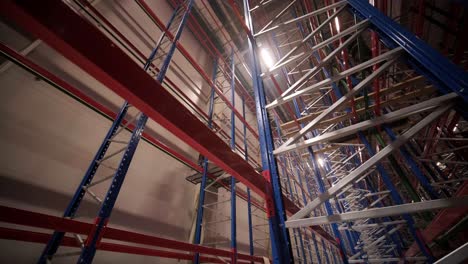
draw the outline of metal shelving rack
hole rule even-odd
[[[44,233],[0,227],[0,237],[48,244],[39,262],[44,264],[61,245],[79,248],[79,263],[91,263],[96,249],[213,263],[263,263],[264,259],[254,254],[254,243],[264,239],[253,234],[257,227],[252,219],[266,214],[273,263],[351,263],[412,261],[435,262],[430,243],[458,222],[465,212],[456,208],[467,204],[467,164],[464,153],[466,140],[460,135],[468,129],[465,123],[468,81],[468,75],[420,40],[363,0],[333,1],[288,1],[278,10],[267,10],[273,1],[244,1],[241,9],[234,0],[223,3],[230,6],[247,34],[254,96],[250,94],[236,76],[235,66],[244,60],[230,39],[221,46],[232,48],[227,52],[208,48],[214,64],[210,78],[178,41],[186,23],[194,35],[206,45],[213,45],[202,27],[190,13],[194,0],[170,1],[177,8],[166,26],[143,0],[135,1],[163,32],[149,60],[85,0],[75,0],[101,29],[80,17],[61,1],[46,0],[39,2],[2,1],[0,5],[2,15],[39,38],[128,101],[124,104],[63,218],[0,206],[0,221],[56,231],[53,236]],[[193,244],[113,228],[107,224],[133,154],[141,136],[202,174],[195,235]],[[203,210],[210,206],[203,198],[212,183],[230,191],[230,250],[202,244],[202,230],[210,223],[203,223]],[[210,106],[207,114],[182,94],[165,74],[176,48],[211,86]],[[147,118],[151,118],[203,155],[202,164],[195,164],[143,132]],[[112,113],[55,76],[2,44],[1,53],[34,74],[89,103],[112,118]],[[235,203],[237,196],[248,201],[249,254],[237,253]],[[94,224],[72,219],[85,192],[103,205]],[[93,176],[104,159],[123,155],[115,174],[93,181]],[[105,197],[101,198],[88,188],[112,178],[112,183]],[[269,46],[277,62],[271,66],[262,64],[259,50]],[[210,176],[209,162],[225,171],[230,183],[225,185],[224,176]],[[256,110],[258,131],[246,119],[245,108]],[[259,139],[262,173],[256,172],[258,155],[250,153]],[[223,104],[223,116],[213,117],[215,103]],[[120,131],[131,134],[127,142],[113,137]],[[130,104],[143,112],[125,117]],[[145,65],[143,72],[127,54],[132,54]],[[125,145],[106,156],[110,143]],[[242,99],[242,114],[235,107],[236,92]],[[116,40],[110,40],[99,30],[108,30]],[[367,57],[359,53],[366,45],[371,47]],[[260,195],[265,204],[252,198],[251,191]],[[87,32],[86,41],[71,32]],[[108,49],[109,43],[118,43],[122,49]],[[235,187],[241,184],[246,186],[245,192]],[[93,42],[98,52],[87,48]],[[158,250],[140,245],[170,249]],[[45,5],[51,8],[46,12],[40,7]],[[111,62],[106,58],[115,58],[119,63]],[[170,93],[162,84],[169,83]],[[131,86],[137,79],[140,87]],[[280,28],[288,34],[277,34]],[[242,125],[236,128],[236,118]],[[76,234],[73,238],[64,233]]]
[[[335,254],[325,254],[326,262],[350,263],[414,261],[433,263],[435,259],[425,238],[431,229],[421,230],[425,226],[434,226],[432,221],[443,222],[435,214],[437,209],[462,206],[468,200],[464,193],[467,166],[463,153],[456,151],[467,147],[462,143],[455,145],[439,144],[441,136],[453,141],[462,140],[466,115],[468,75],[422,41],[386,16],[366,1],[352,0],[348,1],[287,1],[278,8],[267,9],[272,1],[259,1],[251,8],[248,1],[243,1],[250,45],[257,107],[264,111],[257,114],[260,128],[268,130],[261,135],[263,169],[271,176],[276,209],[286,227],[279,232],[282,236],[276,241],[294,241],[293,246],[297,252],[281,248],[273,256],[278,263],[289,263],[293,259],[300,263],[312,263],[321,256],[308,257],[303,242],[308,236],[300,233],[302,227],[321,226],[336,237],[342,260],[332,259]],[[280,196],[281,191],[301,207],[300,211],[286,219]],[[274,64],[261,63],[260,55],[264,48],[273,52]],[[371,47],[371,55],[366,57],[356,53],[367,46]],[[452,222],[465,213],[460,209],[457,215],[445,217]],[[456,184],[453,188],[446,185],[448,173]],[[269,116],[274,116],[274,123],[270,124]],[[416,257],[417,247],[422,254]],[[462,128],[454,129],[458,122]],[[278,30],[288,33],[277,34]],[[292,232],[290,237],[286,228]]]

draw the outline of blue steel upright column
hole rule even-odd
[[[200,184],[200,188],[198,206],[196,224],[195,229],[195,233],[194,244],[200,244],[201,242],[202,222],[204,211],[203,207],[205,198],[205,189],[207,181],[208,167],[208,159],[204,156],[203,163],[203,168],[202,179]],[[208,122],[208,126],[211,130],[212,126],[212,120],[214,108],[215,86],[214,88],[218,67],[218,63],[216,59],[213,64],[212,84],[209,103]],[[195,253],[194,262],[196,264],[200,263],[199,253]]]
[[[260,68],[258,62],[256,41],[251,33],[248,37],[249,51],[252,59],[251,66],[252,70],[253,86],[255,97],[256,110],[262,163],[263,174],[270,182],[269,186],[265,186],[267,193],[266,197],[270,235],[271,245],[273,258],[273,262],[283,264],[292,263],[292,253],[290,240],[288,231],[285,227],[285,222],[286,216],[282,198],[281,186],[276,161],[273,155],[274,145],[272,139],[271,127],[269,121],[267,112],[265,107],[266,103],[262,79],[260,77]],[[244,8],[245,22],[250,31],[253,32],[253,26],[250,13],[250,8],[248,0],[244,0]]]
[[[237,233],[236,228],[236,180],[232,175],[231,177],[231,236],[231,248],[232,254],[231,263],[237,263],[237,236],[236,238]],[[231,148],[234,152],[236,150],[235,135],[235,67],[234,54],[234,50],[232,50],[231,57],[231,102],[232,106],[231,117]]]
[[[132,133],[130,141],[127,146],[114,177],[101,206],[98,216],[95,220],[94,228],[90,233],[87,238],[77,263],[91,263],[95,255],[98,246],[102,237],[102,234],[109,220],[113,208],[122,185],[139,142],[148,118],[145,114],[141,113],[136,126]],[[164,60],[160,71],[156,80],[162,84],[176,48],[176,45],[181,35],[189,13],[194,0],[189,0],[181,21],[178,27],[175,36]],[[147,70],[153,60],[158,48],[162,44],[160,39],[155,49],[149,57],[145,65],[144,70]],[[170,23],[175,18],[175,15],[172,15]],[[180,10],[177,7],[174,14]]]

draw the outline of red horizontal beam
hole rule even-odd
[[[17,24],[44,41],[103,84],[131,103],[161,125],[208,158],[256,192],[264,196],[268,183],[246,161],[234,152],[204,124],[191,113],[155,80],[136,64],[95,27],[83,19],[62,2],[57,0],[45,0],[43,1],[0,1],[0,11],[3,17]]]
[[[215,87],[216,93],[229,108],[234,111],[235,115],[237,116],[239,120],[244,123],[249,131],[257,138],[259,137],[257,132],[250,125],[231,103],[217,87],[212,81],[208,75],[203,69],[189,53],[181,43],[177,41],[176,45],[178,49],[181,53],[199,73],[203,78],[210,86]],[[172,32],[168,31],[164,24],[149,7],[144,0],[137,0],[137,1],[146,13],[155,23],[161,30],[165,32],[168,37],[172,40],[175,38]]]
[[[108,108],[96,101],[54,74],[48,71],[2,43],[0,43],[0,52],[4,54],[13,61],[25,67],[48,82],[53,83],[87,105],[112,119],[114,118],[115,113]],[[143,137],[150,143],[167,153],[194,170],[203,173],[203,168],[185,156],[179,153],[145,132],[142,133]],[[236,195],[245,200],[247,200],[247,193],[242,190],[237,190]],[[254,199],[251,199],[251,203],[258,208],[264,211],[264,206],[258,201]],[[230,190],[229,186],[220,182],[220,183],[225,189]],[[207,175],[213,180],[217,178],[210,174]],[[135,125],[130,124],[128,129],[133,129]],[[126,119],[122,122],[125,123]]]
[[[179,102],[155,80],[96,28],[73,11],[64,3],[58,0],[28,1],[17,1],[5,0],[0,2],[0,12],[5,19],[9,20],[42,40],[103,84],[128,101],[166,129],[172,133],[251,189],[263,197],[267,197],[267,190],[271,188],[268,182],[241,157],[232,151],[229,146]],[[291,201],[283,196],[286,210],[292,215],[300,209]],[[335,245],[334,239],[318,226],[316,232]]]
[[[460,208],[453,208],[441,210],[427,227],[422,232],[422,237],[426,244],[429,244],[442,235],[447,231],[454,226],[465,217],[468,213],[468,207],[464,207]],[[468,195],[468,181],[465,181],[459,189],[455,195],[455,197],[459,197]],[[405,252],[405,256],[409,257],[417,255],[419,252],[419,248],[414,242],[409,249]]]
[[[229,63],[227,63],[224,57],[220,51],[217,47],[213,42],[207,33],[207,29],[201,26],[200,24],[191,11],[190,15],[190,19],[188,20],[188,24],[189,28],[213,59],[218,59],[220,60],[218,65],[222,64],[226,68],[230,68]],[[245,87],[235,75],[236,79],[236,84],[241,88],[236,91],[240,91],[245,98],[246,104],[251,111],[255,113],[255,104],[254,100]],[[212,20],[215,24],[215,31],[221,27],[217,20],[214,16],[211,9],[207,7],[205,1],[201,1],[203,6]],[[236,57],[238,61],[242,61],[242,57],[240,56],[238,51],[234,47],[232,41],[229,41],[229,45],[234,51]],[[230,39],[226,34],[225,30],[219,30],[226,40]],[[183,0],[177,0],[177,2],[171,0],[173,8]],[[224,73],[225,77],[229,74]],[[225,46],[226,44],[222,44]]]
[[[110,22],[92,5],[86,0],[80,0],[78,1],[87,8],[106,26],[124,43],[126,48],[136,55],[138,59],[142,61],[146,61],[146,56],[129,40]],[[202,116],[208,121],[208,115],[189,97],[167,76],[164,81],[173,89],[177,91],[178,95],[179,95],[195,109],[198,114]],[[213,122],[214,130],[219,131],[226,139],[231,137],[223,130],[220,127],[216,122]],[[159,68],[152,64],[151,64],[154,69],[159,73]],[[243,148],[236,142],[237,147],[242,150]]]
[[[153,249],[132,246],[106,242],[101,242],[98,246],[99,250],[141,255],[175,259],[193,260],[194,255],[190,254]],[[12,240],[45,244],[51,240],[52,235],[38,232],[16,229],[0,227],[0,239]],[[80,248],[80,246],[75,238],[67,237],[63,237],[61,244],[63,246]],[[214,263],[226,263],[218,258],[201,256],[200,258],[203,262]],[[246,264],[251,262],[242,262]]]
[[[88,235],[94,227],[94,224],[38,213],[4,206],[0,206],[0,222],[22,225],[32,227],[48,229],[62,232]],[[146,245],[178,250],[224,257],[231,257],[232,252],[228,250],[217,249],[188,243],[184,242],[147,235],[135,232],[127,231],[110,227],[106,227],[103,238]],[[263,262],[263,258],[244,254],[238,254],[238,258],[240,259],[258,262]]]

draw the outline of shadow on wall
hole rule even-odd
[[[39,186],[33,185],[1,175],[0,178],[0,198],[2,205],[15,207],[19,204],[27,204],[31,206],[37,207],[36,212],[41,212],[45,208],[59,212],[63,212],[71,198],[71,196],[46,189]],[[139,232],[151,233],[163,237],[185,241],[187,238],[187,230],[182,227],[166,223],[158,222],[156,215],[152,218],[131,214],[115,208],[112,213],[110,222],[110,226],[115,225],[128,227]],[[99,208],[95,202],[84,200],[81,205],[77,215],[81,218],[88,218],[87,222],[94,218],[98,212]],[[8,204],[5,204],[5,200],[10,201]],[[162,210],[161,214],[166,214]],[[57,216],[62,214],[58,212]]]

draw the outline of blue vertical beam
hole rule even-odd
[[[195,233],[194,244],[201,244],[202,225],[204,210],[203,206],[205,199],[205,189],[207,181],[208,167],[208,159],[204,156],[203,163],[203,170],[202,179],[200,185],[199,197],[196,224],[195,229]],[[212,126],[212,120],[214,108],[215,89],[214,85],[216,80],[218,66],[218,62],[216,58],[213,63],[212,84],[210,95],[209,103],[208,120],[208,126],[211,130]],[[200,262],[199,254],[196,252],[194,259],[194,263],[199,264]]]
[[[322,263],[321,260],[321,258],[319,250],[317,243],[317,241],[314,233],[312,231],[312,240],[314,244],[315,254],[316,252],[317,261],[318,263]]]
[[[126,101],[121,108],[111,127],[107,133],[100,147],[95,155],[82,180],[77,188],[73,197],[66,209],[63,215],[64,218],[74,218],[83,198],[85,194],[85,190],[84,187],[91,183],[99,166],[98,161],[102,159],[106,153],[108,149],[112,139],[123,120],[127,112],[129,104]],[[65,234],[64,232],[55,231],[42,253],[38,261],[41,264],[45,264],[49,258],[54,255],[57,251]]]
[[[251,198],[250,188],[247,187],[247,199],[248,221],[249,243],[249,252],[250,256],[254,256],[254,249],[253,234],[252,219]],[[248,155],[247,134],[247,126],[245,122],[243,125],[243,130],[244,152],[244,156],[246,161],[248,162]],[[242,97],[242,109],[243,119],[246,120],[245,101],[244,97]]]
[[[282,166],[282,174],[286,177],[286,181],[287,187],[289,190],[289,198],[294,201],[293,192],[291,181],[285,167],[286,166]],[[300,250],[298,244],[298,229],[293,229],[293,234],[295,246],[296,253],[298,257],[301,255]],[[275,118],[275,120],[278,133],[279,136],[279,126],[276,115]],[[286,164],[286,160],[284,157],[280,157],[281,163],[284,165]]]
[[[307,229],[304,228],[304,233],[306,237],[307,242],[308,250],[309,255],[310,263],[314,263],[313,260],[313,256],[311,244],[311,237],[309,237],[307,233]]]
[[[312,147],[308,147],[307,150],[309,154],[310,159],[313,165],[315,180],[319,188],[319,192],[321,193],[325,192],[325,185],[323,180],[321,174],[318,162],[316,160],[314,152]],[[333,233],[339,245],[340,250],[343,263],[347,264],[348,263],[346,255],[346,250],[344,245],[344,241],[336,223],[332,223],[331,225]],[[332,215],[333,211],[330,202],[326,200],[325,204],[325,208],[328,215]],[[296,100],[294,100],[294,104],[295,114],[298,118],[301,116],[299,107]],[[301,124],[301,128],[305,125]]]
[[[318,263],[321,263],[321,258],[319,250],[315,236],[314,232],[311,232],[312,238],[313,244],[314,242],[314,247]],[[311,197],[313,197],[313,195],[310,184],[308,181],[306,176],[305,175],[306,187],[308,192]],[[316,216],[315,209],[314,211],[314,215]]]
[[[300,228],[297,228],[296,231],[299,236],[300,253],[301,253],[303,259],[302,263],[307,263],[307,260],[305,254],[305,250],[303,242],[302,232]],[[294,185],[294,189],[297,195],[298,191],[296,184],[294,184]],[[289,181],[289,177],[290,176],[286,175],[288,177],[288,181]],[[292,193],[291,194],[291,198],[293,198]],[[294,173],[293,176],[292,174],[293,178],[294,178]],[[298,175],[299,177],[301,176],[299,175]],[[290,199],[293,200],[295,199]],[[292,182],[294,183],[294,181]]]
[[[306,256],[305,258],[304,245],[302,235],[300,228],[295,228],[297,229],[293,229],[293,233],[296,251],[296,253],[298,257],[302,255],[303,261],[299,261],[299,263],[307,263]],[[280,157],[281,163],[283,164],[282,169],[282,173],[286,179],[287,186],[289,190],[289,198],[293,201],[295,200],[293,194],[293,185],[294,185],[294,189],[297,194],[297,186],[293,184],[292,183],[286,168],[287,163],[286,158],[282,157]],[[278,118],[275,114],[274,119],[275,125],[278,137],[281,137],[280,125],[278,119]],[[303,198],[305,199],[305,195],[302,191]],[[296,166],[296,172],[297,170],[297,164],[295,164]],[[299,245],[298,242],[298,237],[299,239]]]
[[[73,197],[66,209],[62,217],[72,218],[75,217],[77,211],[85,194],[85,190],[84,187],[91,183],[96,173],[99,166],[99,162],[105,155],[110,145],[112,139],[125,117],[129,106],[128,102],[125,102],[121,108],[112,125],[105,137],[86,172],[82,180],[77,188]],[[56,253],[61,242],[65,234],[64,232],[59,232],[55,231],[42,253],[38,261],[41,264],[46,263],[48,259]],[[144,66],[144,70],[148,69],[157,52],[159,45],[152,50],[152,51]],[[167,25],[167,29],[171,26],[176,14],[174,11]]]
[[[101,206],[98,216],[95,220],[94,228],[86,240],[84,247],[77,263],[91,263],[95,255],[95,253],[102,237],[102,233],[107,224],[118,195],[135,152],[141,137],[143,130],[148,119],[146,115],[142,113],[139,118],[136,126],[132,133],[130,141],[119,164],[118,168]],[[194,1],[195,0],[189,0],[185,11],[172,44],[169,50],[157,77],[158,82],[162,83],[164,79],[169,66],[176,48],[176,44],[181,35]],[[146,63],[145,66],[145,70],[147,70],[150,64]],[[174,12],[178,12],[177,8]],[[148,60],[152,60],[151,56]]]
[[[462,69],[451,62],[449,60],[413,34],[369,4],[369,1],[359,0],[347,0],[353,11],[360,16],[369,20],[378,31],[382,37],[388,40],[390,48],[398,46],[402,47],[407,53],[412,60],[408,61],[421,71],[429,79],[435,82],[436,86],[445,93],[451,91],[457,93],[467,104],[468,100],[468,74]]]
[[[281,188],[276,161],[273,155],[274,145],[272,140],[271,127],[269,121],[267,112],[265,108],[266,103],[266,99],[263,87],[263,83],[260,74],[259,62],[257,56],[257,44],[251,33],[248,37],[249,52],[252,59],[251,64],[257,116],[258,129],[259,133],[260,150],[262,162],[262,167],[264,175],[269,179],[271,184],[265,187],[267,191],[266,199],[268,206],[268,218],[270,230],[270,236],[273,260],[274,263],[288,264],[292,262],[291,246],[289,238],[289,233],[285,226],[285,221],[286,217],[282,197]],[[250,11],[249,0],[243,0],[244,6],[245,23],[252,33],[253,27]]]
[[[303,259],[303,263],[307,264],[307,259],[305,253],[305,249],[303,240],[302,232],[300,228],[298,228],[299,240],[301,248],[302,257]],[[297,176],[300,180],[300,174],[297,169],[297,166],[296,169]],[[296,185],[294,185],[296,193],[298,193],[298,191]],[[305,195],[304,192],[303,193],[301,189],[301,192],[304,198]],[[303,203],[306,204],[306,201]],[[302,183],[301,186],[302,188]],[[294,177],[294,174],[293,175]]]
[[[295,169],[296,167],[296,172],[298,176],[299,185],[301,186],[302,199],[303,199],[304,204],[307,204],[307,199],[305,194],[303,190],[302,191],[303,185],[304,187],[299,167],[299,165],[296,160],[294,163]],[[313,263],[312,256],[312,254],[310,245],[310,241],[311,240],[307,239],[309,251],[310,262]],[[307,237],[307,235],[306,231],[304,231],[305,237]],[[307,181],[305,174],[304,177]],[[294,158],[298,158],[296,155]],[[303,250],[305,250],[304,248]]]
[[[236,182],[235,178],[231,175],[231,244],[232,258],[231,263],[237,263],[237,250],[236,227]],[[232,49],[231,54],[231,102],[232,106],[231,115],[231,148],[234,152],[236,148],[235,139],[235,70],[234,49]]]
[[[232,49],[231,52],[231,85],[230,83],[231,89],[231,102],[232,106],[231,117],[231,146],[232,150],[235,150],[235,100],[235,66],[234,53],[234,49]]]
[[[114,177],[101,206],[98,216],[95,220],[94,224],[94,228],[86,240],[84,247],[77,263],[91,263],[97,250],[97,246],[100,241],[102,233],[109,220],[111,213],[116,201],[130,164],[139,142],[145,125],[148,118],[142,113],[138,121],[136,127],[133,131],[129,144],[119,164],[118,169]]]
[[[318,186],[321,193],[325,191],[324,183],[312,148],[308,147],[307,149],[309,153],[310,159],[313,165],[315,177],[315,180]],[[336,223],[332,223],[331,225],[333,233],[338,242],[343,263],[347,264],[348,263],[346,255],[346,250],[344,245],[344,241]],[[333,214],[333,210],[329,201],[325,201],[325,208],[328,215]],[[294,99],[294,103],[295,113],[298,119],[301,115],[297,101]],[[335,83],[332,83],[333,90],[337,93],[341,94],[338,87]],[[323,72],[328,79],[330,75],[326,68],[322,68]],[[317,60],[320,61],[320,57],[317,51],[314,51],[313,53]],[[301,32],[304,32],[302,25],[298,22],[297,24]],[[295,11],[292,11],[292,16],[297,17]],[[301,124],[302,127],[305,126]]]
[[[330,261],[327,253],[328,249],[327,251],[325,243],[322,239],[322,245],[323,251],[325,258],[327,264],[330,264]]]

